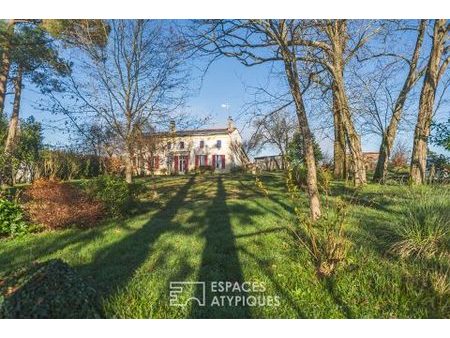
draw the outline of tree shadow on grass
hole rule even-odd
[[[187,195],[189,190],[194,183],[195,178],[191,177],[185,185],[181,187],[173,197],[146,223],[136,231],[128,235],[124,238],[105,247],[98,251],[94,259],[90,264],[78,267],[78,269],[82,274],[91,278],[94,284],[99,290],[104,297],[110,296],[122,288],[126,286],[140,266],[146,261],[152,249],[152,246],[163,233],[182,231],[180,224],[174,222],[173,220]]]
[[[289,213],[292,213],[294,209],[292,205],[288,203],[277,197],[278,193],[271,192],[267,197],[269,200],[275,203]],[[244,188],[244,192],[246,190],[250,191],[256,196],[263,196],[263,193],[255,188],[253,182],[251,183],[253,184],[245,184],[242,180],[238,180],[239,184]],[[282,185],[280,189],[284,189],[284,185],[283,187]]]
[[[196,318],[250,318],[250,313],[248,307],[244,306],[226,306],[212,306],[213,297],[230,296],[245,296],[245,294],[240,292],[219,292],[211,293],[211,282],[220,282],[218,281],[237,283],[241,286],[244,281],[243,273],[238,256],[235,237],[232,230],[230,218],[230,212],[226,204],[227,194],[221,177],[217,177],[217,191],[211,205],[207,208],[204,219],[206,227],[202,233],[206,241],[201,260],[201,264],[198,276],[198,281],[202,282],[206,282],[206,306],[202,306],[196,302],[192,302],[192,305],[189,317]],[[201,300],[203,296],[203,287],[199,286],[195,291],[194,296]]]
[[[101,235],[104,229],[94,228],[81,231],[70,229],[55,236],[49,236],[45,233],[34,236],[15,244],[15,245],[0,251],[0,266],[4,269],[12,269],[41,259],[41,258],[49,256],[58,251],[80,243],[85,243],[95,239],[96,238]]]

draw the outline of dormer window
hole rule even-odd
[[[202,139],[200,142],[200,148],[204,148],[204,142]]]
[[[221,143],[222,145],[221,140],[217,140],[216,145],[216,146],[219,150],[221,147]]]
[[[182,140],[179,144],[179,149],[184,149],[185,145],[183,141]]]

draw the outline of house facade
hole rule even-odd
[[[152,134],[147,137],[152,139],[147,146],[143,146],[141,150],[137,155],[134,162],[136,174],[147,175],[153,174],[160,175],[183,174],[197,170],[210,170],[220,173],[226,173],[238,168],[243,167],[249,162],[248,158],[243,149],[241,135],[230,118],[226,128],[208,129],[188,130],[176,131],[173,121],[169,132]]]

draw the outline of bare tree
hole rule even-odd
[[[276,111],[261,118],[259,118],[254,121],[255,133],[255,138],[258,139],[261,146],[271,145],[276,147],[280,153],[283,163],[283,167],[286,168],[286,157],[289,145],[293,138],[294,134],[298,129],[298,124],[292,119],[292,115],[285,110],[281,111]]]
[[[321,216],[319,195],[317,184],[316,162],[314,156],[313,140],[303,99],[304,89],[300,81],[299,62],[300,50],[294,42],[301,26],[299,21],[295,20],[206,20],[200,28],[196,27],[193,42],[198,50],[215,58],[222,56],[233,57],[246,66],[253,66],[280,61],[283,67],[285,76],[295,108],[299,129],[303,137],[303,144],[305,151],[305,162],[307,170],[307,190],[309,198],[311,219],[316,220]]]
[[[320,63],[329,73],[332,79],[331,86],[333,94],[333,109],[335,133],[335,174],[339,176],[343,175],[348,166],[346,162],[346,143],[351,155],[354,184],[358,186],[366,183],[366,175],[360,137],[353,122],[345,84],[344,71],[346,66],[356,54],[379,30],[373,22],[363,23],[345,20],[309,20],[304,22],[304,31],[299,30],[295,40],[296,44],[308,47],[310,51],[304,61]]]
[[[110,25],[109,41],[104,48],[86,42],[77,69],[78,77],[72,76],[65,86],[64,103],[53,95],[53,109],[70,117],[73,122],[78,123],[90,118],[99,121],[114,134],[114,138],[120,142],[120,147],[125,157],[126,182],[132,183],[133,162],[138,141],[144,126],[168,120],[170,114],[183,104],[185,96],[186,73],[184,63],[186,54],[182,40],[162,23],[148,20],[111,20]]]
[[[426,29],[426,20],[420,20],[417,30],[417,36],[415,46],[411,57],[407,58],[392,54],[395,57],[401,57],[406,63],[409,69],[401,89],[398,95],[392,110],[392,115],[389,124],[385,130],[382,130],[382,140],[379,152],[379,156],[373,178],[373,181],[378,182],[384,182],[386,178],[388,163],[397,132],[399,123],[403,113],[406,100],[409,93],[415,84],[421,77],[424,71],[418,68],[419,58],[421,47],[422,46]]]
[[[446,19],[438,19],[434,21],[434,26],[430,53],[420,96],[418,116],[417,123],[415,129],[412,155],[410,173],[411,181],[416,184],[424,184],[426,181],[426,165],[428,138],[430,134],[430,128],[434,110],[435,98],[436,93],[439,82],[445,72],[450,60],[449,49],[450,51],[450,44],[448,46],[450,26]]]

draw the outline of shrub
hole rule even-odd
[[[25,221],[23,216],[23,212],[21,208],[16,204],[0,197],[0,236],[14,236],[24,234],[30,231],[29,226]]]
[[[334,274],[339,264],[346,259],[348,246],[344,229],[347,219],[347,206],[344,202],[340,201],[333,206],[327,205],[322,208],[322,215],[320,219],[313,223],[309,217],[304,217],[297,215],[299,221],[300,227],[294,230],[296,237],[300,244],[306,248],[313,259],[316,266],[316,270],[319,277],[329,277]]]
[[[266,197],[270,196],[269,195],[269,192],[263,181],[257,176],[255,176],[255,185],[259,192],[261,193]]]
[[[347,255],[348,243],[344,229],[347,222],[347,214],[349,205],[342,200],[338,200],[332,205],[328,199],[328,191],[326,191],[326,200],[322,207],[322,216],[315,222],[312,221],[309,215],[305,215],[302,211],[299,188],[292,169],[287,172],[286,183],[290,197],[294,205],[296,227],[295,225],[292,229],[295,237],[299,244],[307,250],[315,265],[318,277],[329,277],[334,274],[339,264],[344,261]],[[330,181],[328,173],[324,173],[322,189],[329,188]]]
[[[97,294],[95,290],[87,285],[81,277],[68,265],[60,260],[50,260],[43,263],[34,264],[25,268],[22,268],[7,275],[0,285],[0,318],[101,318],[100,314]]]
[[[89,227],[94,225],[100,221],[104,215],[104,207],[102,202],[95,200],[91,198],[79,188],[73,185],[52,180],[41,180],[36,181],[28,188],[24,191],[24,209],[31,220],[36,223],[41,224],[51,229],[60,228],[75,225],[82,227]]]
[[[116,217],[124,215],[130,207],[133,201],[133,192],[134,190],[124,179],[117,176],[107,175],[101,175],[85,183],[85,189],[91,197],[103,202],[109,214]]]
[[[449,250],[450,222],[450,212],[449,197],[447,193],[442,196],[429,195],[425,190],[417,194],[413,194],[413,198],[405,204],[403,213],[398,222],[394,223],[392,227],[391,239],[395,242],[390,246],[390,251],[404,258],[412,256],[429,258],[441,253]]]
[[[332,174],[330,170],[326,168],[322,168],[321,166],[317,166],[317,182],[318,186],[321,190],[326,191],[329,189],[332,178]],[[296,166],[292,169],[294,177],[296,182],[299,187],[306,187],[307,183],[307,172],[306,165],[301,164]]]
[[[104,166],[107,173],[114,175],[122,175],[124,172],[125,165],[122,159],[115,157],[109,157],[103,159]]]

